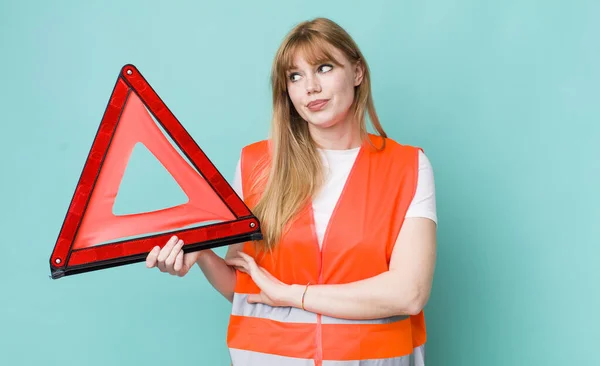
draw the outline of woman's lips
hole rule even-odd
[[[311,101],[307,106],[308,109],[312,111],[317,111],[323,109],[326,104],[327,104],[329,100],[327,99],[318,99],[320,100]]]

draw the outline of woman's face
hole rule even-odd
[[[341,67],[331,63],[313,65],[309,64],[301,54],[297,54],[294,60],[295,68],[287,71],[287,87],[290,98],[296,110],[302,118],[315,128],[321,129],[328,128],[340,123],[346,123],[348,112],[354,100],[355,86],[359,85],[362,80],[362,69],[359,64],[353,65],[339,50],[334,49],[332,53],[337,62],[341,64]]]

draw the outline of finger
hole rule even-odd
[[[147,268],[151,268],[155,266],[157,261],[157,258],[160,251],[160,247],[159,246],[155,246],[149,253],[147,256],[146,260],[146,264]]]
[[[183,261],[184,253],[182,250],[180,250],[176,257],[173,270],[174,268],[175,273],[179,274],[182,269],[183,265]]]
[[[183,240],[178,240],[176,245],[174,246],[169,254],[165,260],[165,266],[168,272],[172,274],[175,274],[174,267],[175,260],[177,256],[181,251],[182,253],[181,249],[183,245]]]
[[[247,296],[247,302],[250,303],[257,303],[262,302],[261,299],[262,299],[261,294],[250,294],[248,295]]]
[[[171,252],[173,246],[177,243],[178,239],[176,236],[172,236],[169,240],[161,250],[158,256],[158,266],[161,271],[165,272],[166,270],[165,265],[165,261],[168,256]]]
[[[239,263],[242,264],[246,271],[252,278],[252,279],[258,287],[264,290],[271,284],[274,283],[269,278],[263,271],[262,267],[259,267],[251,256],[240,252],[240,256],[243,260]]]
[[[250,258],[252,257],[242,251],[238,251],[237,254],[241,257],[245,259]]]
[[[225,262],[225,263],[232,266],[241,265],[246,263],[244,259],[239,257],[235,258],[226,259]]]
[[[252,273],[257,272],[261,272],[256,270],[259,268],[255,261],[253,257],[246,254],[247,253],[239,252],[241,258],[242,257],[243,258],[245,263],[245,267],[248,271]]]
[[[250,274],[248,270],[245,268],[241,266],[233,266],[233,268],[241,272],[246,274]]]
[[[246,273],[248,273],[248,266],[245,260],[241,258],[234,258],[227,260],[226,263],[231,266],[235,267]]]
[[[238,252],[239,256],[244,259],[244,261],[250,265],[254,264],[254,265],[256,264],[253,258],[247,254],[243,252]]]

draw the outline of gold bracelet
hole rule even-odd
[[[310,285],[310,281],[306,286],[304,292],[302,296],[301,304],[302,310],[305,310],[304,303],[305,296],[309,285]]]

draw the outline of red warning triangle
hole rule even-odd
[[[125,65],[120,73],[81,175],[50,259],[51,277],[56,278],[79,273],[143,261],[154,246],[163,246],[173,234],[185,241],[185,252],[217,247],[239,242],[262,239],[259,222],[184,128],[136,68],[132,65]],[[114,215],[112,208],[131,153],[138,142],[142,144],[158,159],[179,185],[189,200],[184,204],[149,212],[124,215]],[[180,154],[154,121],[152,115],[181,151],[187,159]],[[208,221],[215,222],[202,226],[194,226]]]

